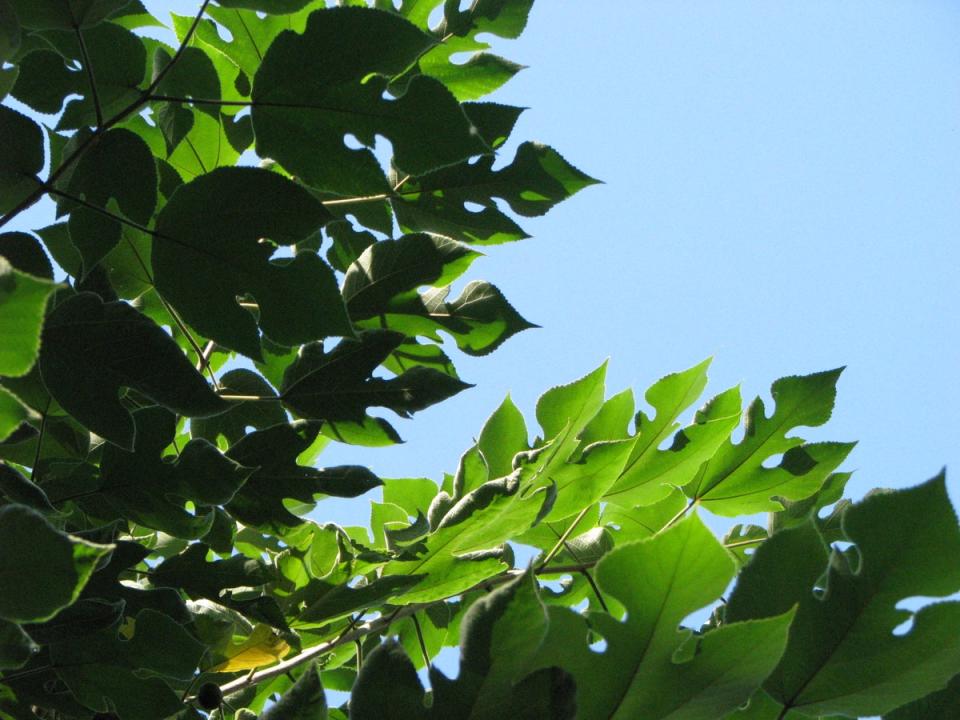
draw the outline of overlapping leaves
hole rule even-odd
[[[766,714],[891,712],[897,718],[955,705],[957,612],[948,602],[909,615],[895,606],[908,596],[955,593],[956,522],[939,481],[853,506],[841,499],[847,474],[836,470],[853,445],[802,441],[793,428],[823,424],[831,413],[838,370],[774,383],[772,412],[758,399],[747,409],[743,440],[731,440],[743,416],[738,389],[723,391],[685,419],[706,386],[707,362],[661,379],[644,395],[653,412],[637,411],[630,391],[605,398],[604,367],[543,395],[536,407],[539,436],[531,440],[524,417],[508,398],[490,418],[451,476],[384,480],[363,466],[316,467],[327,442],[383,446],[401,440],[378,407],[405,418],[468,388],[441,345],[447,334],[465,354],[484,355],[530,325],[493,284],[471,279],[455,297],[450,288],[481,256],[474,248],[527,237],[511,215],[538,216],[595,181],[550,148],[532,141],[507,145],[522,109],[478,100],[511,78],[521,66],[488,51],[487,37],[516,38],[527,24],[531,0],[325,2],[321,0],[217,0],[195,17],[173,17],[174,45],[143,36],[139,28],[160,25],[137,0],[0,0],[0,97],[18,101],[0,106],[0,226],[47,194],[56,202],[58,223],[0,240],[0,718],[200,718],[224,687],[223,718],[390,718],[759,717]],[[316,523],[307,516],[326,496],[354,498],[382,485],[368,529]],[[726,516],[769,511],[768,527],[738,526],[720,544],[697,516],[703,508]],[[732,598],[701,627],[684,617],[715,604],[738,568],[743,568]],[[437,668],[436,653],[459,643],[461,668],[453,681]],[[328,708],[323,688],[354,692],[349,708]],[[535,549],[526,571],[517,568],[517,545]],[[429,698],[415,671],[429,667]],[[836,541],[854,542],[854,550],[825,550]]]

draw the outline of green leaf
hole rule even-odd
[[[261,586],[275,579],[275,574],[263,561],[249,558],[242,555],[235,555],[224,560],[205,561],[210,547],[203,543],[193,543],[183,553],[167,559],[153,570],[150,577],[152,584],[159,587],[171,587],[181,589],[194,598],[207,598],[214,601],[220,601],[223,590],[242,587],[254,587]]]
[[[10,376],[22,376],[30,370],[38,354],[41,331],[47,299],[56,287],[53,283],[15,269],[5,257],[0,256],[0,335],[5,339],[0,348],[0,374]]]
[[[362,666],[352,690],[350,702],[351,718],[355,720],[427,720],[428,712],[424,700],[424,689],[418,677],[415,667],[398,641],[392,638],[385,641],[371,652]]]
[[[318,432],[317,423],[299,423],[279,425],[247,434],[230,448],[227,457],[244,466],[257,468],[227,506],[228,511],[244,524],[269,528],[280,534],[285,528],[298,526],[304,521],[285,508],[283,500],[289,498],[312,504],[318,494],[342,497],[355,497],[383,484],[369,469],[359,466],[345,466],[319,469],[297,465],[297,457],[311,446]]]
[[[522,67],[490,53],[476,52],[464,63],[453,63],[452,56],[466,52],[487,50],[491,45],[476,38],[480,33],[487,33],[506,38],[516,38],[521,35],[534,0],[483,0],[472,3],[466,10],[460,10],[457,3],[444,2],[444,18],[437,31],[445,40],[423,56],[418,64],[421,72],[439,79],[461,100],[480,97],[498,88],[513,76]],[[426,28],[429,15],[422,14],[426,7],[440,2],[427,2],[420,5],[410,17]]]
[[[293,686],[274,704],[260,715],[260,720],[327,720],[327,707],[325,695],[316,664],[310,663],[304,670]]]
[[[521,470],[504,477],[487,481],[463,495],[447,511],[431,533],[411,548],[417,558],[394,560],[383,569],[384,574],[423,574],[428,576],[416,586],[395,601],[404,603],[427,602],[455,595],[502,570],[503,552],[486,552],[519,535],[537,523],[551,509],[556,493],[551,487],[535,488],[528,482],[524,484]]]
[[[45,156],[43,134],[39,125],[20,113],[4,105],[0,105],[0,135],[5,139],[0,148],[0,213],[5,213],[16,207],[38,188],[40,181],[37,175],[43,169]]]
[[[170,70],[164,74],[154,94],[176,98],[190,98],[211,101],[215,104],[202,103],[197,106],[197,111],[204,112],[219,120],[219,108],[215,103],[221,99],[220,79],[215,66],[207,53],[197,47],[187,47]],[[168,155],[174,150],[194,126],[194,110],[182,102],[171,100],[161,100],[156,103],[157,122],[163,131]],[[159,46],[154,50],[153,63],[154,80],[170,64],[172,57],[165,46]]]
[[[831,414],[841,369],[809,375],[782,378],[773,384],[771,393],[776,403],[776,410],[770,418],[766,417],[762,400],[758,397],[748,409],[743,440],[735,446],[730,440],[723,444],[685,488],[687,495],[715,514],[730,516],[783,509],[773,496],[797,500],[813,495],[851,451],[855,443],[805,443],[800,437],[786,435],[793,428],[799,426],[816,427],[826,422]],[[763,463],[778,452],[784,455],[776,468],[763,467]]]
[[[133,449],[135,428],[133,419],[118,397],[121,386],[134,389],[177,412],[189,416],[211,415],[226,409],[228,405],[215,394],[168,334],[146,317],[127,304],[119,302],[105,303],[93,293],[80,293],[60,303],[49,315],[44,328],[40,367],[44,382],[52,395],[66,411],[97,434],[124,448]]]
[[[383,327],[402,332],[410,336],[420,335],[441,343],[440,330],[452,336],[461,351],[474,356],[482,356],[492,352],[513,335],[524,330],[538,327],[524,319],[510,304],[498,289],[485,281],[470,281],[457,299],[447,302],[450,287],[434,287],[422,294],[394,300],[386,311],[375,319],[357,323],[362,327]]]
[[[453,96],[440,82],[428,77],[413,78],[403,96],[390,99],[383,98],[390,77],[402,72],[436,41],[396,15],[361,8],[333,8],[312,13],[303,35],[287,32],[278,36],[268,50],[254,80],[252,117],[260,156],[273,158],[310,186],[341,195],[365,195],[389,190],[383,173],[370,149],[352,150],[344,144],[344,134],[353,134],[363,143],[371,147],[378,133],[391,141],[397,166],[407,173],[421,174],[489,150],[479,138]]]
[[[146,51],[142,42],[133,32],[107,21],[82,33],[89,60],[89,71],[97,88],[96,98],[99,102],[103,117],[107,119],[121,112],[139,99],[141,86],[146,78]],[[74,92],[84,97],[68,101],[56,129],[69,130],[98,124],[96,105],[86,72],[74,74]],[[75,33],[49,34],[57,50],[86,68],[88,64]]]
[[[20,60],[17,66],[19,71],[11,91],[12,96],[38,112],[49,114],[59,114],[67,97],[73,93],[82,94],[89,89],[89,85],[85,88],[80,85],[75,74],[68,69],[65,56],[48,49],[39,49],[28,54]]]
[[[23,505],[12,504],[0,507],[0,577],[4,590],[0,598],[0,618],[17,622],[34,622],[46,620],[75,601],[89,578],[100,558],[111,550],[111,546],[94,544],[58,531],[37,512]]]
[[[254,76],[266,52],[277,35],[284,30],[302,32],[306,24],[306,20],[311,10],[324,5],[316,0],[297,13],[293,15],[281,16],[271,13],[261,18],[252,10],[208,6],[205,13],[217,22],[204,21],[198,26],[195,34],[198,41],[216,52],[209,53],[218,67],[224,92],[228,94],[232,86],[237,98],[249,96],[249,82]],[[193,18],[173,15],[174,27],[181,41],[193,23]],[[225,40],[218,31],[217,24],[229,32],[230,40]],[[233,76],[226,82],[226,67],[233,67]],[[246,85],[243,92],[236,91],[241,79]],[[218,56],[225,59],[225,64],[218,63]],[[243,74],[237,77],[238,70]]]
[[[297,12],[310,4],[313,0],[218,0],[218,4],[223,7],[230,8],[241,8],[260,11],[275,15]]]
[[[522,239],[529,236],[496,206],[495,197],[505,200],[514,212],[527,217],[543,215],[555,205],[597,181],[572,166],[558,153],[548,146],[527,142],[520,146],[512,163],[500,170],[493,170],[494,157],[481,157],[476,163],[462,163],[424,175],[410,178],[391,200],[399,223],[404,230],[434,232],[468,243],[493,244]],[[467,208],[467,202],[483,206],[479,213]]]
[[[13,669],[21,667],[29,661],[33,654],[39,651],[39,647],[33,641],[17,624],[0,619],[0,670]]]
[[[941,476],[909,490],[874,493],[845,512],[843,523],[846,536],[856,547],[857,567],[852,567],[848,555],[836,549],[831,556],[811,523],[781,531],[757,549],[752,562],[743,570],[726,610],[727,620],[769,616],[795,604],[799,605],[784,657],[763,687],[781,706],[808,714],[879,715],[943,687],[960,666],[960,602],[940,602],[912,612],[896,607],[904,599],[917,596],[944,597],[960,590],[960,531]],[[896,628],[910,619],[913,625],[905,633]]]
[[[347,585],[331,585],[324,583],[320,586],[325,588],[323,594],[307,606],[300,615],[298,619],[304,623],[321,623],[325,625],[331,622],[382,604],[391,597],[416,585],[423,576],[417,575],[392,575],[381,577],[354,588]]]
[[[175,537],[190,539],[201,537],[207,533],[214,519],[211,506],[227,504],[253,473],[252,467],[245,467],[222,454],[204,439],[191,440],[178,454],[174,463],[164,459],[161,453],[173,442],[176,429],[176,417],[164,408],[148,407],[134,412],[133,416],[136,427],[136,439],[133,451],[128,452],[115,445],[108,445],[103,449],[100,484],[96,488],[96,494],[114,508],[120,517],[127,517],[144,526],[164,531]],[[184,509],[185,499],[200,505],[193,514]]]
[[[265,237],[279,244],[291,244],[313,232],[331,216],[303,188],[273,172],[252,168],[220,168],[177,189],[158,217],[152,260],[157,289],[199,333],[255,359],[261,358],[258,322],[266,336],[283,345],[295,345],[330,335],[349,335],[352,331],[342,305],[332,270],[314,252],[299,251],[293,259],[271,260],[275,247],[259,240]],[[250,294],[258,301],[259,320],[238,304],[236,297]],[[183,273],[183,267],[191,267],[191,273]]]
[[[945,688],[897,709],[883,716],[883,720],[926,720],[930,718],[948,718],[960,715],[960,675],[956,675]]]
[[[40,242],[33,236],[26,233],[12,232],[0,234],[0,255],[4,256],[14,269],[21,271],[42,279],[50,280],[54,279],[52,266]]]
[[[87,28],[99,23],[127,4],[127,0],[9,0],[21,22],[25,27],[33,29],[49,29],[72,30],[76,27]]]
[[[477,446],[488,469],[489,477],[493,479],[505,476],[511,473],[513,469],[512,463],[515,455],[528,449],[528,438],[526,425],[522,414],[508,395],[497,409],[484,424],[477,442]]]
[[[4,496],[10,501],[28,506],[38,511],[49,512],[55,511],[43,490],[34,483],[23,476],[16,470],[5,463],[0,463],[0,495]]]
[[[389,640],[371,653],[358,677],[350,703],[351,716],[360,720],[378,718],[469,718],[474,720],[502,717],[562,719],[573,717],[573,688],[568,676],[551,683],[524,681],[529,663],[546,633],[547,626],[545,610],[538,597],[532,573],[528,573],[475,602],[461,622],[461,668],[455,681],[448,679],[435,666],[429,670],[433,694],[431,707],[427,710],[424,703],[423,691],[413,664],[398,644]]]
[[[21,29],[16,12],[10,0],[0,0],[0,64],[14,57],[21,44]]]
[[[622,602],[627,616],[622,624],[606,613],[591,613],[588,626],[606,640],[606,649],[595,653],[587,647],[588,625],[583,617],[563,607],[550,608],[550,632],[534,665],[560,665],[576,678],[578,718],[713,719],[744,704],[781,657],[792,614],[788,613],[765,620],[731,624],[700,635],[676,631],[684,617],[718,598],[734,574],[734,563],[697,516],[691,516],[654,538],[620,546],[604,556],[594,572],[601,593]]]
[[[180,711],[183,706],[180,695],[171,688],[166,679],[178,681],[178,686],[191,678],[205,650],[204,646],[192,637],[188,631],[169,617],[153,610],[144,610],[136,615],[132,639],[126,640],[118,638],[116,629],[107,630],[94,636],[56,644],[51,651],[51,658],[61,679],[80,702],[98,712],[116,711],[121,719],[162,720]]]
[[[19,401],[17,397],[5,389],[0,388],[0,442],[6,440],[28,417],[28,409]]]
[[[464,272],[479,254],[460,243],[441,237],[418,234],[404,236],[397,240],[386,240],[374,243],[347,269],[343,284],[342,294],[351,318],[357,320],[374,317],[385,313],[393,306],[418,299],[417,288],[428,284],[437,287],[447,285]]]
[[[205,439],[215,444],[222,435],[229,445],[238,442],[247,432],[246,428],[264,429],[287,422],[287,416],[279,402],[260,401],[234,402],[230,409],[221,414],[206,418],[196,418],[191,421],[191,433],[193,437]],[[265,398],[276,397],[276,392],[261,376],[247,369],[237,368],[222,375],[219,380],[222,391],[231,395],[251,396]]]
[[[157,204],[157,173],[153,155],[145,142],[136,134],[126,129],[115,128],[104,133],[92,147],[84,153],[64,186],[64,191],[74,198],[82,199],[89,205],[81,206],[69,199],[61,201],[60,209],[72,213],[68,222],[71,240],[83,259],[82,278],[115,247],[122,237],[121,220],[98,212],[90,206],[112,213],[113,200],[122,215],[143,227],[149,223]]]
[[[373,406],[387,407],[405,418],[471,386],[445,374],[429,368],[415,367],[392,379],[369,377],[375,368],[401,343],[403,336],[389,331],[365,331],[356,338],[343,340],[328,354],[319,343],[305,346],[285,375],[281,397],[288,407],[302,417],[319,420],[363,422],[366,408]]]

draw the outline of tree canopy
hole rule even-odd
[[[174,46],[139,32],[160,23],[136,0],[0,0],[0,228],[47,195],[57,207],[51,224],[0,238],[0,720],[391,719],[466,718],[824,720],[880,715],[892,720],[949,717],[960,712],[960,603],[946,600],[908,611],[907,598],[945,598],[960,591],[960,530],[941,475],[911,489],[873,492],[857,504],[843,498],[851,442],[803,440],[796,430],[829,422],[841,369],[775,380],[770,408],[758,397],[745,406],[737,386],[705,398],[709,360],[655,381],[637,402],[630,389],[607,395],[604,366],[542,395],[530,420],[506,397],[450,471],[440,479],[379,477],[365,466],[319,466],[330,442],[375,448],[400,442],[399,421],[470,388],[443,347],[446,337],[465,355],[485,356],[531,325],[489,281],[471,279],[451,298],[480,254],[528,237],[520,225],[596,182],[549,146],[527,141],[502,157],[522,109],[485,100],[521,68],[492,51],[487,38],[514,39],[524,30],[533,0],[342,0],[199,0],[195,17],[173,17]],[[321,522],[324,497],[358,498],[376,489],[368,528]],[[449,678],[434,661],[445,647],[459,647],[459,672]],[[742,520],[721,538],[708,528],[705,513]],[[350,693],[342,707],[328,707],[327,690]]]

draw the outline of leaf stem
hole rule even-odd
[[[98,129],[103,126],[103,115],[101,102],[96,84],[92,65],[84,37],[80,27],[77,24],[74,28],[77,38],[85,71],[90,87],[92,100],[94,104],[97,126]]]
[[[698,502],[696,499],[691,499],[684,508],[683,508],[670,519],[655,535],[658,535],[664,532],[673,526],[687,514]]]
[[[52,401],[52,397],[47,400],[41,419],[37,440],[37,445],[34,457],[33,465],[31,466],[30,481],[35,482],[37,467],[40,460],[42,443],[44,438],[49,408]]]
[[[431,662],[426,646],[421,626],[416,614],[412,614],[411,617],[417,637],[421,653],[425,664],[425,668],[430,668]]]
[[[538,569],[542,569],[547,565],[563,547],[567,539],[576,527],[583,519],[592,506],[587,506],[580,512],[559,538],[555,544],[540,563]]]

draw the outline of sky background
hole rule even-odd
[[[462,377],[477,386],[396,426],[407,443],[386,450],[334,446],[321,457],[323,464],[364,463],[385,477],[443,477],[507,393],[531,419],[536,398],[549,387],[581,376],[609,357],[608,391],[632,387],[638,396],[660,376],[714,356],[708,395],[741,383],[745,398],[766,393],[775,378],[844,366],[835,414],[826,427],[802,433],[809,439],[860,440],[845,467],[856,471],[848,492],[855,498],[874,486],[902,487],[924,481],[946,466],[952,499],[960,504],[960,485],[948,470],[960,466],[956,411],[960,404],[960,324],[955,311],[960,249],[960,5],[950,0],[854,0],[626,2],[540,2],[520,40],[492,39],[495,51],[528,67],[490,99],[528,107],[497,164],[507,164],[521,140],[545,141],[604,184],[588,188],[544,217],[521,223],[535,238],[489,249],[458,285],[479,277],[496,283],[525,317],[543,327],[514,337],[491,356],[470,359],[448,344]],[[315,518],[363,524],[368,505],[363,500],[322,502]],[[156,17],[196,13],[198,0],[145,0]],[[10,229],[39,228],[53,220],[48,202],[25,212]]]
[[[746,398],[764,394],[775,378],[844,366],[835,414],[827,427],[802,433],[808,439],[860,440],[845,466],[856,471],[847,493],[857,498],[873,486],[903,487],[925,481],[947,465],[950,493],[960,505],[958,422],[960,349],[957,278],[960,260],[960,5],[954,0],[858,0],[576,2],[539,0],[520,41],[495,40],[493,50],[529,67],[491,99],[527,107],[499,163],[509,162],[516,144],[527,139],[548,143],[605,185],[590,187],[543,218],[521,223],[535,239],[489,249],[466,276],[493,281],[528,319],[544,327],[523,333],[486,358],[472,359],[449,347],[462,377],[478,386],[409,420],[394,423],[407,444],[386,449],[335,447],[320,457],[323,464],[364,463],[385,477],[443,477],[508,391],[531,420],[536,398],[551,385],[570,382],[609,358],[608,391],[633,387],[639,396],[655,379],[713,356],[710,395],[740,382]],[[322,502],[314,518],[365,525],[368,505],[364,500]],[[195,13],[197,0],[146,0],[155,15]],[[37,206],[10,230],[49,224],[49,206]]]

